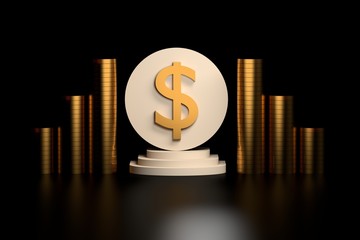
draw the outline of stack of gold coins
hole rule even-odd
[[[61,151],[62,153],[61,144],[61,127],[44,127],[42,128],[35,128],[34,130],[39,143],[38,146],[39,146],[40,168],[40,174],[53,174],[58,173],[59,175],[62,171],[62,158]]]
[[[299,147],[300,169],[300,173],[305,174],[324,174],[324,128],[299,127],[299,133],[299,143],[300,141]]]
[[[86,120],[85,111],[85,96],[78,95],[80,96],[68,96],[70,112],[70,128],[71,160],[71,174],[81,174],[85,173],[85,160],[86,162],[85,155],[85,118]]]
[[[273,174],[296,174],[296,129],[294,126],[293,101],[293,96],[269,96],[269,172]]]
[[[57,141],[56,146],[57,144],[56,155],[56,159],[57,165],[56,163],[57,173],[60,174],[61,174],[63,170],[62,154],[63,152],[62,145],[63,147],[62,138],[62,129],[61,127],[57,127],[56,129],[57,135],[56,137]]]
[[[93,133],[94,135],[93,122],[94,118],[93,111],[93,96],[90,94],[88,97],[88,165],[87,170],[89,174],[93,174],[94,172],[94,150],[93,146],[94,142]]]
[[[90,137],[91,142],[90,145],[90,151],[92,155],[90,159],[93,171],[98,171],[104,174],[110,174],[116,172],[117,168],[117,152],[116,143],[117,121],[117,70],[116,59],[97,59],[95,62],[95,78],[94,91],[90,98],[89,113],[92,113],[92,119],[89,125]]]
[[[264,173],[265,168],[264,135],[265,129],[264,115],[265,111],[264,98],[262,86],[262,59],[237,59],[237,127],[238,131],[237,164],[238,173],[247,174]]]

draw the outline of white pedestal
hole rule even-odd
[[[146,155],[139,155],[137,161],[130,161],[130,173],[143,175],[164,176],[188,176],[221,174],[226,173],[226,162],[219,159],[217,154],[210,154],[210,149],[204,147],[204,149],[181,151],[152,150],[147,149]]]

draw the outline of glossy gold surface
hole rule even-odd
[[[92,157],[93,159],[97,158],[98,162],[93,164],[95,166],[100,167],[103,174],[110,174],[116,172],[117,166],[116,138],[117,120],[117,78],[116,59],[97,59],[95,62],[95,89],[91,101],[92,107],[90,107],[92,112],[92,137],[93,143],[91,144],[92,148]],[[93,142],[99,143],[97,145]]]
[[[294,127],[293,104],[293,96],[269,96],[269,172],[275,174],[296,174],[296,128]]]
[[[262,92],[262,59],[238,59],[237,62],[237,132],[238,139],[237,164],[237,169],[239,173],[249,174],[260,173],[264,173],[265,169],[264,134],[265,130],[264,129],[265,98]]]
[[[60,174],[62,173],[62,150],[63,152],[62,147],[62,138],[61,127],[58,127],[57,130],[57,173]]]
[[[93,156],[94,158],[93,145],[94,140],[93,137],[93,96],[90,94],[88,97],[88,117],[89,119],[88,124],[89,129],[88,134],[88,147],[89,145],[88,151],[89,155],[88,156],[88,162],[89,160],[88,167],[88,173],[90,174],[94,173],[94,168],[93,170],[94,164]]]
[[[300,173],[305,174],[324,174],[324,128],[300,128],[299,130],[300,134],[299,138],[300,144],[299,150],[300,166]]]
[[[70,96],[71,122],[71,168],[73,174],[80,174],[85,173],[85,96]]]
[[[42,128],[40,129],[41,153],[41,173],[44,174],[49,174],[53,173],[53,129],[51,128]]]
[[[198,114],[198,108],[196,102],[192,98],[185,94],[181,93],[181,75],[184,75],[190,79],[195,82],[195,72],[193,69],[183,66],[182,66],[180,62],[173,62],[173,64],[161,70],[157,75],[155,81],[155,87],[158,92],[165,97],[172,100],[172,119],[165,117],[159,113],[155,111],[155,123],[163,127],[168,129],[172,129],[173,140],[177,141],[181,140],[181,130],[189,127],[194,124],[197,118]],[[186,106],[189,112],[188,116],[184,119],[181,118],[181,109],[182,105]],[[166,80],[169,75],[172,75],[172,89],[169,89],[166,84]]]
[[[40,164],[40,174],[53,174],[57,173],[60,174],[62,170],[62,161],[61,128],[59,127],[45,127],[43,128],[36,128],[34,133],[38,134],[39,144],[40,152],[39,150]]]

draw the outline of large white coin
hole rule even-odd
[[[223,122],[227,111],[228,101],[228,93],[224,79],[220,71],[213,62],[203,55],[195,51],[184,48],[167,48],[153,53],[148,56],[139,63],[131,74],[126,87],[125,96],[125,105],[127,114],[130,122],[137,133],[146,141],[156,147],[167,150],[185,150],[194,148],[202,144],[211,138],[217,131]],[[173,140],[173,130],[155,123],[155,111],[171,121],[173,118],[173,99],[165,97],[155,88],[155,82],[159,73],[172,65],[176,62],[183,66],[191,69],[195,74],[193,79],[181,74],[181,96],[186,95],[196,103],[197,109],[197,117],[190,126],[181,129],[181,139]],[[165,81],[166,87],[169,91],[174,91],[173,86],[174,76],[169,73]],[[186,104],[181,104],[181,119],[187,119],[189,112],[193,110],[188,108]]]

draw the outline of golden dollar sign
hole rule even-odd
[[[173,140],[181,140],[181,130],[190,127],[196,121],[198,114],[198,108],[194,100],[186,94],[182,94],[181,89],[181,75],[187,76],[189,78],[193,81],[195,81],[195,72],[193,69],[183,66],[182,66],[180,62],[173,62],[172,65],[161,70],[157,75],[155,81],[155,86],[158,92],[165,97],[172,100],[172,119],[167,118],[155,111],[155,123],[165,128],[172,129]],[[181,119],[181,104],[188,108],[188,115],[185,119]],[[166,83],[166,79],[168,75],[173,75],[172,82],[172,89],[167,88]]]

